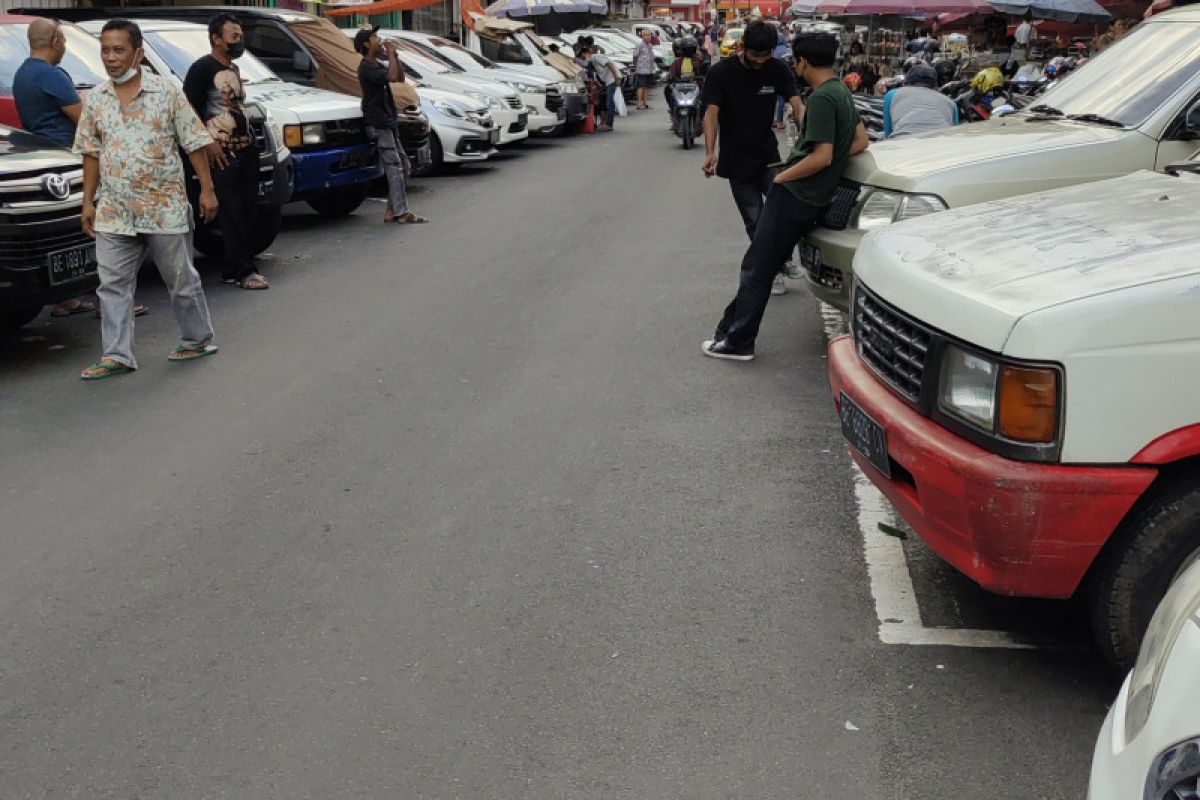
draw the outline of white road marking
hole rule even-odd
[[[895,645],[979,648],[1034,649],[1034,645],[1018,640],[1004,630],[936,627],[926,627],[922,621],[909,568],[901,540],[881,532],[880,523],[894,527],[897,517],[889,502],[862,471],[852,462],[858,528],[863,539],[865,560],[868,568],[870,588],[879,624],[878,635],[881,642]],[[828,340],[845,331],[845,318],[843,314],[825,303],[820,305]]]

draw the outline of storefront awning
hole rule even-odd
[[[401,11],[409,11],[443,2],[443,0],[381,0],[374,2],[344,6],[329,7],[325,10],[324,17],[337,17],[357,15],[375,15]]]

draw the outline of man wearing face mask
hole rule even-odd
[[[213,181],[221,210],[218,220],[225,252],[221,281],[249,290],[265,290],[269,283],[256,269],[251,251],[250,234],[257,196],[259,160],[260,154],[249,129],[244,106],[245,94],[236,60],[245,53],[242,27],[235,16],[219,12],[208,24],[211,53],[198,59],[190,68],[184,81],[183,92],[215,141],[208,152]]]
[[[758,19],[747,26],[736,56],[724,59],[709,68],[703,91],[706,157],[702,171],[706,177],[718,176],[727,179],[748,237],[752,240],[775,171],[769,166],[779,161],[779,148],[773,128],[777,97],[791,105],[794,119],[799,123],[804,113],[793,76],[787,65],[771,56],[778,43],[778,32],[766,23]],[[772,290],[776,294],[787,292],[782,273],[787,258],[780,262],[781,273],[775,279]]]
[[[134,348],[133,298],[139,269],[147,254],[152,257],[169,291],[172,311],[182,334],[182,343],[167,356],[170,361],[191,361],[217,352],[209,310],[191,255],[191,211],[186,194],[180,149],[187,153],[200,185],[198,204],[200,217],[208,224],[216,220],[218,208],[206,153],[213,140],[180,90],[157,75],[142,71],[142,32],[129,20],[113,19],[105,24],[100,36],[101,58],[110,79],[90,92],[83,103],[73,150],[83,157],[84,183],[81,216],[82,231],[96,239],[103,357],[79,374],[87,382],[137,370]]]

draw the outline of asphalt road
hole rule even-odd
[[[1032,650],[881,645],[852,475],[824,379],[825,320],[802,286],[771,302],[753,365],[703,359],[699,349],[733,290],[744,238],[725,184],[700,177],[700,154],[683,152],[668,133],[660,99],[656,110],[619,122],[616,134],[532,142],[458,175],[420,181],[413,204],[434,222],[420,229],[385,228],[373,201],[348,220],[327,221],[296,205],[264,266],[270,292],[241,292],[206,278],[221,353],[191,365],[166,362],[174,334],[163,287],[148,274],[139,296],[153,311],[138,323],[139,373],[86,385],[76,375],[99,354],[94,319],[39,320],[0,346],[0,797],[19,798],[1076,798],[1083,795],[1093,738],[1116,686],[1083,643],[1070,605],[1053,605],[1062,622]],[[904,543],[928,624],[988,627],[1042,620],[1046,610],[985,597],[909,542]]]

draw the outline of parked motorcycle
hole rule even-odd
[[[683,146],[685,150],[692,148],[700,126],[701,115],[700,110],[700,85],[694,81],[676,81],[671,86],[674,97],[674,125],[676,133],[683,141]]]

